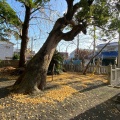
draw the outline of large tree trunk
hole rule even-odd
[[[26,10],[25,14],[25,18],[24,22],[22,26],[22,32],[21,39],[22,39],[21,43],[20,56],[19,67],[24,67],[25,65],[25,55],[26,51],[29,38],[28,37],[28,31],[30,18],[31,10],[31,8],[30,8],[26,6],[25,5]]]
[[[22,76],[20,76],[18,80],[15,83],[13,87],[13,89],[15,92],[29,94],[29,93],[33,93],[40,92],[40,90],[44,90],[46,83],[46,76],[49,65],[55,50],[57,45],[61,39],[60,33],[61,34],[59,31],[52,31],[49,36],[48,38],[41,49],[39,51],[27,65],[26,69]]]
[[[74,6],[73,3],[75,1],[71,0],[66,0],[68,7],[67,13],[64,16],[64,17],[58,19],[55,24],[46,41],[42,47],[38,52],[30,61],[27,65],[25,71],[18,79],[13,86],[13,91],[16,92],[20,93],[24,93],[28,94],[29,93],[33,93],[40,92],[40,90],[44,90],[46,83],[46,76],[49,65],[55,50],[57,45],[60,41],[60,40],[64,39],[66,41],[72,41],[77,34],[81,31],[84,33],[86,33],[86,28],[87,26],[86,21],[81,21],[79,25],[78,23],[77,26],[73,20],[72,21],[73,16],[77,10],[80,6],[78,5],[81,3],[76,3]],[[72,27],[73,28],[69,31],[65,33],[62,32],[63,28],[64,28],[68,25],[71,25]],[[88,0],[88,4],[89,6],[92,4],[93,0]]]

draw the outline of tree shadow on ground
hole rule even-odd
[[[93,89],[95,89],[99,87],[107,86],[108,84],[107,83],[99,82],[99,84],[95,83],[97,82],[89,83],[85,83],[84,85],[88,86],[85,88],[82,83],[81,81],[75,81],[71,82],[72,81],[64,83],[59,84],[57,83],[51,84],[51,82],[48,82],[45,90],[55,89],[58,88],[63,85],[68,85],[77,90],[80,92],[84,92],[89,91]]]
[[[10,94],[10,90],[8,88],[11,86],[8,86],[0,88],[0,99],[5,97],[9,95]]]
[[[0,78],[0,82],[8,81],[10,79],[6,78]]]
[[[84,92],[89,91],[93,89],[95,89],[99,87],[102,87],[108,85],[107,83],[103,83],[101,84],[96,85],[92,84],[88,85],[88,87],[81,90],[78,92]]]
[[[70,82],[62,83],[61,84],[55,83],[51,84],[51,82],[48,82],[46,87],[45,90],[53,89],[58,88],[61,86],[66,85],[76,84],[74,83],[78,84],[76,83],[82,83],[79,81],[72,81],[74,82]]]
[[[75,117],[70,119],[71,120],[120,120],[120,112],[117,108],[116,105],[118,104],[114,102],[113,99],[117,97],[115,95],[113,98],[109,99],[106,101],[88,110],[83,113],[80,114]]]
[[[59,88],[60,86],[55,84],[54,85],[50,85],[45,88],[45,90],[49,90]]]

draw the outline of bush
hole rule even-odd
[[[0,67],[2,67],[2,60],[0,58]]]
[[[56,50],[53,56],[48,69],[48,74],[47,72],[48,75],[55,74],[60,74],[60,72],[62,72],[63,67],[62,69],[63,58],[61,54]],[[54,67],[54,72],[53,69],[53,65]],[[53,72],[55,73],[52,73]]]
[[[13,60],[19,60],[20,56],[21,55],[15,54],[14,53]]]

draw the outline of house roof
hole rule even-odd
[[[85,51],[83,50],[91,52],[94,50],[88,49],[77,49],[77,48],[70,53],[71,54],[76,53],[78,51]]]
[[[8,40],[0,40],[0,45],[3,41],[4,42],[14,45],[14,43],[13,43]]]
[[[114,46],[118,45],[118,42],[112,42],[107,45],[108,46]],[[96,46],[98,47],[102,47],[106,45],[108,43],[103,43],[105,44],[100,44]]]

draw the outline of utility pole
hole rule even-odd
[[[33,51],[33,36],[31,39],[31,51]]]
[[[118,66],[120,69],[120,32],[119,30],[119,34],[118,47]]]
[[[18,39],[16,44],[17,46],[17,52],[19,48],[19,44],[20,44],[18,41]]]
[[[79,60],[79,35],[78,33],[77,40],[77,57]]]
[[[95,29],[96,29],[94,24],[93,28],[94,26],[93,30],[94,28],[93,40],[94,38],[93,43],[93,56],[95,56],[95,52],[96,42],[96,38]],[[95,64],[95,57],[93,60],[93,64]]]
[[[120,28],[118,28],[119,37],[118,44],[118,66],[120,69]],[[118,18],[120,21],[120,0],[119,1],[116,6],[119,12]]]

